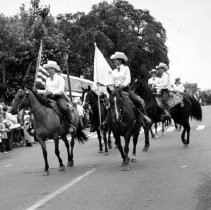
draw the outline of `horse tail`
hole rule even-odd
[[[81,143],[84,143],[89,140],[88,139],[87,135],[83,132],[82,127],[79,123],[79,128],[78,126],[76,136],[80,144]]]
[[[202,111],[200,103],[193,97],[192,96],[188,96],[188,98],[191,102],[192,106],[191,107],[191,112],[190,116],[196,120],[199,121],[203,120],[202,119]]]

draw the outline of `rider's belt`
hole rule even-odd
[[[56,100],[62,96],[60,95],[53,95],[51,94],[47,96],[48,98]]]

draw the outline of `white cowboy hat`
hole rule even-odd
[[[158,66],[156,66],[156,69],[163,68],[167,71],[168,71],[168,66],[164,63],[160,62]]]
[[[181,78],[180,77],[176,77],[175,80],[176,81],[178,81],[179,79],[179,82]]]
[[[152,69],[151,72],[152,73],[156,73],[157,72],[156,69]]]
[[[129,60],[128,59],[126,55],[122,52],[115,52],[115,54],[111,55],[110,59],[123,59],[125,61]]]
[[[45,63],[43,66],[45,69],[52,68],[54,68],[57,72],[61,72],[61,70],[58,64],[57,63],[57,62],[49,60],[46,65]]]

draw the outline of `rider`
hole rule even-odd
[[[159,80],[159,82],[156,86],[158,94],[162,95],[161,96],[161,102],[164,109],[166,115],[170,116],[169,109],[169,105],[168,107],[167,100],[169,99],[171,87],[170,80],[170,76],[168,72],[167,72],[169,68],[168,68],[167,64],[160,62],[158,66],[156,66],[156,68],[161,76]]]
[[[114,88],[120,88],[124,91],[126,91],[129,95],[129,97],[134,104],[138,109],[139,115],[140,115],[143,122],[143,124],[145,124],[144,119],[147,123],[151,123],[151,119],[147,116],[146,111],[144,107],[143,103],[139,97],[131,90],[130,91],[129,85],[131,81],[131,76],[129,67],[125,65],[128,59],[126,55],[122,52],[115,52],[110,58],[113,60],[116,67],[116,69],[112,70],[110,73],[112,77],[113,81]]]
[[[182,84],[179,77],[177,78],[175,78],[175,84],[173,86],[173,92],[176,93],[184,93],[185,89],[184,85]]]
[[[72,132],[73,130],[72,131],[71,120],[72,122],[71,111],[69,106],[69,102],[66,96],[65,95],[65,82],[64,78],[59,74],[61,74],[61,70],[59,66],[55,61],[50,61],[50,59],[47,63],[42,66],[48,71],[49,75],[49,76],[46,81],[45,89],[44,90],[40,90],[34,89],[38,94],[41,94],[47,96],[47,98],[53,99],[56,100],[57,104],[61,110],[65,115],[67,118],[69,125],[69,131]]]
[[[153,92],[154,93],[156,93],[156,86],[158,85],[160,78],[156,76],[157,71],[155,70],[157,69],[152,69],[151,72],[151,77],[148,81],[148,85],[149,85]]]

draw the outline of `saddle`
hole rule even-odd
[[[171,93],[166,101],[165,101],[168,106],[170,109],[176,106],[176,105],[183,104],[183,95],[179,93]],[[162,100],[160,96],[157,96],[156,98],[157,104],[159,107],[164,108],[163,105]]]

